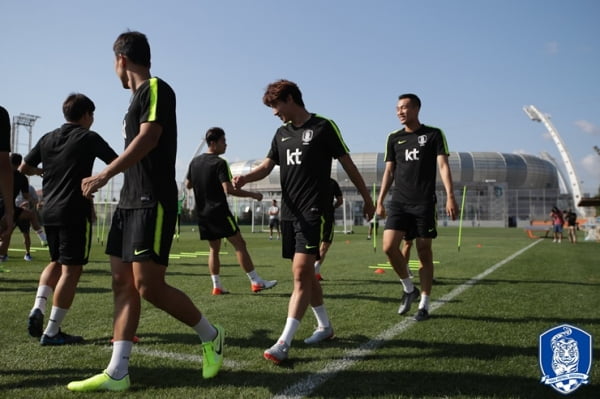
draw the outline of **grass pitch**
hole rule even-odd
[[[237,263],[230,244],[223,247],[221,279],[232,294],[213,298],[205,253],[208,247],[189,226],[183,226],[180,238],[174,241],[167,281],[188,294],[211,322],[222,324],[226,330],[225,363],[219,375],[211,380],[202,380],[200,341],[191,329],[144,302],[138,334],[142,341],[135,345],[130,365],[132,388],[124,393],[93,393],[93,397],[162,398],[262,398],[278,397],[347,398],[554,398],[564,397],[541,383],[538,359],[538,335],[564,322],[578,327],[593,335],[593,362],[589,383],[568,396],[574,398],[600,398],[600,344],[600,243],[587,242],[554,244],[549,239],[532,240],[520,229],[464,228],[460,252],[457,248],[457,228],[440,228],[440,235],[434,242],[435,278],[431,319],[419,324],[396,314],[402,287],[391,269],[377,275],[370,266],[387,262],[377,240],[377,251],[366,237],[366,228],[355,227],[355,234],[337,234],[323,267],[325,302],[338,338],[312,347],[302,343],[316,325],[311,311],[306,314],[290,351],[290,359],[278,367],[263,359],[261,353],[275,342],[283,327],[292,286],[290,264],[280,257],[280,242],[268,240],[268,234],[242,230],[258,272],[263,278],[280,280],[276,288],[253,295],[247,278]],[[0,396],[14,398],[52,398],[75,397],[66,388],[67,382],[100,372],[108,363],[111,354],[112,298],[109,265],[101,244],[97,242],[82,276],[75,301],[62,326],[66,332],[85,336],[85,345],[45,348],[26,334],[27,315],[33,304],[39,274],[47,259],[47,251],[41,248],[33,253],[34,262],[22,261],[19,238],[15,235],[9,261],[2,266],[11,272],[0,273],[2,316],[0,363]]]

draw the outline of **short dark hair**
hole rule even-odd
[[[226,135],[223,129],[219,127],[213,127],[209,129],[208,129],[205,135],[205,139],[208,145],[209,144],[217,141]]]
[[[87,113],[93,113],[95,110],[95,106],[92,100],[83,94],[79,93],[71,93],[63,103],[63,114],[66,120],[70,122],[74,122],[79,120]]]
[[[10,117],[8,112],[4,107],[0,106],[0,136],[4,136],[6,135],[10,136],[11,130]]]
[[[409,99],[411,102],[412,103],[419,108],[421,107],[421,101],[417,95],[410,93],[405,93],[407,94],[403,94],[398,97],[398,100],[405,99]]]
[[[22,155],[18,153],[11,153],[10,156],[11,165],[18,166],[21,164],[22,160]]]
[[[263,103],[269,107],[273,107],[278,102],[287,100],[287,96],[291,96],[294,102],[300,106],[304,107],[304,103],[302,98],[302,94],[297,84],[291,81],[283,79],[281,79],[268,85],[263,96]]]
[[[134,31],[128,31],[119,35],[115,42],[114,41],[113,49],[115,56],[122,55],[126,56],[131,61],[136,64],[150,68],[151,62],[150,63],[151,55],[150,46],[146,36],[142,33]]]

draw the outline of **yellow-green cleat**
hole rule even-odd
[[[102,391],[126,391],[130,386],[129,374],[119,380],[114,379],[111,377],[104,371],[102,373],[81,381],[73,381],[68,384],[67,388],[72,391],[79,392]]]
[[[204,379],[208,379],[217,375],[223,363],[223,351],[225,331],[220,325],[213,325],[217,331],[217,336],[211,341],[202,343],[203,357],[203,364],[202,373]]]

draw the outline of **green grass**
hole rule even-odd
[[[545,239],[434,311],[428,322],[412,323],[388,340],[372,341],[407,318],[396,315],[402,288],[391,270],[379,275],[367,266],[386,262],[385,256],[366,239],[366,229],[357,226],[355,235],[337,234],[322,271],[326,304],[338,338],[311,348],[301,341],[313,331],[315,320],[309,309],[291,347],[289,361],[278,367],[263,359],[261,354],[279,335],[284,325],[292,282],[289,262],[281,259],[279,241],[269,241],[265,233],[251,233],[244,227],[244,236],[261,277],[280,280],[276,288],[257,294],[251,293],[248,280],[237,264],[230,244],[222,247],[222,281],[232,294],[213,298],[206,256],[173,260],[168,271],[168,282],[187,293],[211,321],[222,324],[226,330],[226,363],[217,378],[202,380],[199,341],[191,329],[145,302],[137,335],[142,339],[135,347],[130,364],[131,390],[123,394],[99,393],[92,396],[139,398],[269,398],[320,372],[327,380],[308,395],[312,398],[553,398],[564,397],[541,383],[538,361],[538,334],[565,322],[586,330],[595,338],[591,382],[568,396],[575,398],[600,398],[600,343],[600,244],[588,242],[555,244]],[[0,363],[0,396],[14,398],[51,398],[74,397],[65,387],[68,382],[100,372],[109,362],[112,318],[112,298],[109,266],[101,244],[97,244],[81,279],[75,301],[63,325],[65,332],[83,335],[87,344],[67,347],[42,347],[26,334],[26,317],[33,303],[37,282],[47,254],[43,250],[33,253],[34,262],[21,261],[22,252],[9,252],[8,273],[0,273],[2,316]],[[440,235],[434,242],[434,259],[441,262],[435,269],[434,301],[533,242],[521,229],[464,229],[460,252],[457,248],[457,228],[440,228]],[[189,226],[183,226],[181,238],[173,243],[172,254],[207,250],[206,242],[200,242]],[[336,373],[326,375],[325,368],[344,360],[352,364]],[[350,352],[363,345],[376,346],[374,351]],[[13,248],[20,248],[19,239],[13,239]]]

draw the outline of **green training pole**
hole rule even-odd
[[[466,184],[463,188],[463,192],[461,204],[460,218],[459,221],[458,242],[457,247],[459,253],[460,251],[461,240],[462,234],[462,225],[464,213],[464,207],[466,195],[466,188],[467,190]]]
[[[378,225],[376,217],[377,217],[375,212],[372,219],[373,223],[373,232],[372,236],[373,242],[373,248],[374,252],[376,252],[377,232]],[[374,205],[376,202],[376,184],[374,181],[373,185],[372,194],[372,198]]]

